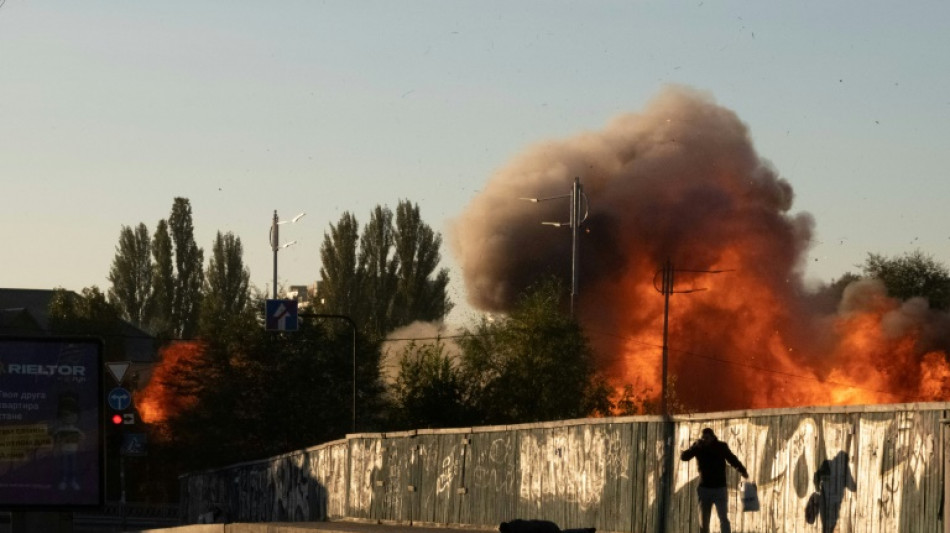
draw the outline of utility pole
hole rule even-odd
[[[661,486],[658,498],[660,502],[658,519],[660,524],[659,531],[666,531],[666,508],[671,496],[671,479],[674,460],[673,453],[674,427],[671,412],[671,401],[668,381],[669,349],[668,345],[669,323],[669,308],[670,296],[675,293],[689,293],[707,290],[704,288],[694,288],[675,290],[674,272],[708,273],[715,274],[728,271],[726,270],[674,270],[671,260],[667,259],[662,268],[655,273],[653,281],[654,288],[664,296],[662,352],[662,364],[661,405],[663,420],[663,448],[664,464],[660,475]],[[657,286],[657,278],[662,275],[662,283]]]
[[[663,332],[662,341],[662,384],[661,389],[662,393],[661,404],[662,415],[667,418],[670,414],[669,401],[668,378],[668,362],[669,356],[668,341],[669,319],[669,304],[670,296],[673,292],[674,278],[674,272],[671,261],[668,259],[664,264],[662,271],[662,284],[661,291],[664,296]]]
[[[542,222],[542,224],[557,227],[567,226],[571,228],[572,236],[571,263],[571,289],[570,310],[572,317],[575,312],[575,302],[578,292],[578,282],[579,232],[581,226],[589,217],[589,201],[579,181],[579,177],[575,177],[570,194],[539,198],[519,198],[534,203],[563,198],[570,198],[571,200],[568,222]]]

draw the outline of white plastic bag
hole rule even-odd
[[[760,506],[758,497],[756,484],[751,482],[742,482],[740,488],[742,507],[742,512],[756,512],[760,510]]]

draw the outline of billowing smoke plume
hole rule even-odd
[[[572,238],[568,229],[541,225],[541,221],[568,221],[568,199],[529,203],[518,198],[568,195],[574,178],[579,177],[591,211],[580,240],[578,316],[597,349],[602,370],[619,387],[628,383],[659,396],[664,303],[658,272],[668,260],[675,270],[674,294],[670,297],[669,355],[677,400],[685,409],[701,410],[839,403],[897,402],[947,398],[945,357],[921,333],[943,318],[915,303],[901,304],[888,298],[880,285],[867,284],[849,289],[840,311],[818,304],[819,299],[805,291],[803,261],[811,240],[813,220],[807,213],[791,213],[793,190],[768,162],[757,156],[747,128],[733,112],[714,103],[709,96],[684,87],[665,89],[642,113],[619,116],[602,131],[536,145],[497,173],[454,224],[451,239],[473,307],[504,312],[530,283],[546,271],[570,280]]]
[[[437,342],[441,342],[442,355],[455,359],[459,357],[459,350],[457,344],[453,340],[455,332],[448,330],[444,323],[416,321],[406,326],[397,329],[387,334],[387,338],[383,346],[380,366],[382,381],[389,386],[395,383],[399,374],[400,363],[407,349],[424,345],[433,345]]]

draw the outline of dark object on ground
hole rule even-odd
[[[554,522],[543,520],[530,520],[516,519],[509,522],[502,522],[499,527],[500,533],[595,533],[597,528],[576,528],[561,530]]]

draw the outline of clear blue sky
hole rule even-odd
[[[950,91],[950,2],[810,1],[806,2],[466,1],[133,2],[8,0],[0,6],[0,286],[30,288],[108,286],[107,276],[121,226],[145,222],[150,231],[169,213],[175,195],[191,199],[198,244],[208,253],[216,231],[232,231],[242,239],[253,284],[264,290],[273,276],[268,230],[274,209],[284,218],[308,212],[298,224],[282,227],[282,240],[299,242],[279,253],[280,284],[310,284],[319,277],[319,249],[325,230],[348,209],[363,223],[376,203],[394,207],[402,197],[419,203],[424,218],[447,239],[447,223],[460,214],[493,173],[533,143],[599,129],[618,114],[639,111],[666,83],[684,84],[706,91],[747,123],[760,155],[770,160],[797,193],[792,212],[809,211],[816,219],[816,242],[808,260],[810,278],[830,280],[862,263],[868,252],[900,254],[918,249],[950,264]],[[465,302],[459,274],[453,271],[452,299]],[[449,246],[444,247],[443,265],[456,269]]]

